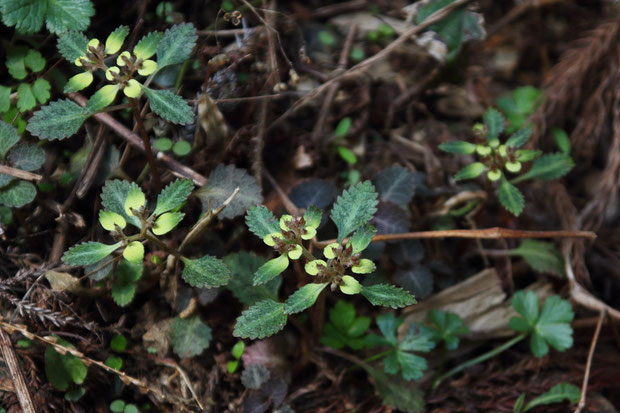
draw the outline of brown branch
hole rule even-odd
[[[129,98],[131,109],[136,123],[142,139],[144,150],[148,160],[155,183],[156,188],[159,192],[162,188],[162,183],[152,151],[150,141],[145,127],[143,121],[140,111],[139,105],[137,100],[133,98]]]
[[[43,178],[41,175],[21,170],[21,169],[14,168],[4,165],[0,165],[0,173],[12,176],[23,180],[32,181],[39,181]]]
[[[143,152],[146,152],[141,138],[115,119],[110,115],[106,113],[96,113],[94,118],[108,127],[120,137],[127,141],[132,146]],[[177,176],[188,178],[193,180],[195,184],[202,187],[206,184],[208,179],[194,170],[178,162],[178,161],[162,152],[155,151],[155,155],[158,161],[166,166]],[[84,106],[87,100],[84,96],[76,93],[69,95],[73,100],[82,106]]]
[[[589,231],[539,231],[515,230],[497,227],[483,229],[469,229],[426,231],[377,235],[373,237],[372,242],[388,241],[393,241],[409,239],[453,238],[484,239],[504,239],[511,238],[515,239],[532,238],[577,238],[596,239],[596,234]],[[316,242],[315,245],[323,247],[331,243],[337,242],[336,238],[331,240]]]
[[[575,409],[575,413],[580,413],[585,406],[586,402],[586,396],[588,383],[591,369],[592,361],[594,353],[600,333],[602,325],[606,315],[606,311],[604,309],[600,311],[598,320],[594,334],[589,351],[582,385],[580,399],[577,408]]]
[[[22,373],[18,360],[11,343],[10,339],[4,329],[0,329],[0,348],[4,361],[8,368],[22,411],[26,413],[34,413],[37,411]]]

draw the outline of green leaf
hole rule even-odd
[[[573,343],[571,323],[574,317],[573,311],[570,303],[557,296],[551,296],[545,302],[541,311],[538,311],[538,299],[535,293],[519,291],[513,296],[512,303],[513,307],[522,317],[512,317],[509,324],[512,329],[521,332],[531,332],[530,346],[533,354],[537,357],[542,357],[547,353],[550,345],[558,351],[563,351],[571,347]]]
[[[8,207],[19,208],[33,201],[36,195],[36,189],[34,185],[29,182],[20,180],[16,180],[1,188],[0,189],[0,204]]]
[[[1,120],[0,121],[0,158],[4,158],[9,150],[19,141],[19,135],[17,129],[11,125]]]
[[[2,14],[2,20],[4,24],[10,27],[15,26],[16,31],[22,34],[28,34],[38,32],[42,26],[47,9],[47,0],[2,0],[0,3],[0,11]]]
[[[430,337],[436,342],[444,341],[447,350],[455,350],[459,344],[459,336],[468,333],[468,329],[464,324],[463,320],[455,313],[442,311],[434,309],[429,311],[428,316],[433,325],[425,327],[430,331]]]
[[[52,33],[58,34],[70,30],[83,31],[87,29],[90,23],[90,18],[96,13],[90,0],[47,0],[46,23],[47,29]]]
[[[523,412],[523,408],[525,400],[526,395],[525,394],[521,394],[517,399],[515,402],[513,409],[513,413],[519,413]]]
[[[357,184],[344,191],[337,199],[331,211],[331,218],[338,228],[338,242],[340,242],[353,231],[370,221],[377,209],[377,194],[373,186],[368,180]]]
[[[575,165],[572,159],[569,155],[562,153],[554,153],[545,155],[535,160],[530,170],[524,174],[512,180],[512,182],[516,183],[531,179],[553,180],[563,176]]]
[[[295,314],[305,310],[314,304],[322,291],[330,283],[311,283],[303,286],[290,296],[285,303],[284,312],[289,315]]]
[[[33,49],[29,49],[26,54],[24,58],[24,62],[25,66],[31,70],[32,72],[37,73],[43,70],[45,66],[46,62],[45,60],[39,51]]]
[[[403,289],[387,284],[377,284],[372,286],[364,286],[361,293],[371,304],[375,305],[388,306],[394,308],[398,308],[405,307],[412,304],[416,304],[417,302],[413,296]]]
[[[517,130],[506,142],[506,146],[510,147],[519,148],[525,144],[530,138],[532,134],[533,130],[531,126],[530,126]]]
[[[458,154],[473,154],[476,150],[477,145],[469,142],[463,141],[451,141],[439,145],[439,149],[449,153]]]
[[[190,259],[183,257],[181,259],[184,263],[184,268],[182,274],[183,279],[193,287],[202,288],[212,288],[221,286],[227,284],[230,279],[230,270],[221,260],[209,255],[206,255],[198,259]]]
[[[121,87],[117,84],[109,84],[111,85],[106,85],[97,90],[89,99],[83,109],[83,112],[88,116],[92,115],[103,110],[105,108],[113,103]]]
[[[116,304],[123,307],[129,304],[134,298],[136,291],[136,283],[141,278],[143,271],[143,264],[141,260],[137,262],[133,262],[123,259],[117,268],[111,290],[112,297]]]
[[[485,125],[487,126],[487,140],[490,141],[499,137],[499,135],[503,132],[504,128],[504,119],[500,112],[496,108],[490,107],[485,113],[483,117]]]
[[[123,413],[123,412],[125,408],[125,402],[122,400],[115,400],[111,402],[109,407],[111,412],[116,413]]]
[[[553,243],[535,240],[524,240],[519,247],[508,251],[509,255],[520,256],[536,271],[541,272],[548,272],[563,275],[565,266],[561,255]]]
[[[24,83],[20,83],[17,89],[17,96],[18,98],[17,103],[17,107],[20,111],[24,112],[28,111],[36,106],[36,99],[34,95],[30,84]]]
[[[533,160],[537,158],[541,155],[542,155],[542,151],[538,150],[525,150],[521,149],[516,152],[517,156],[517,161],[524,162],[528,162]]]
[[[261,239],[270,234],[276,232],[280,232],[279,223],[273,213],[264,206],[254,206],[249,209],[246,215],[246,224],[249,230]]]
[[[219,215],[220,217],[230,219],[243,214],[251,207],[255,205],[260,204],[263,200],[261,193],[261,189],[255,178],[244,169],[237,168],[233,165],[227,165],[219,164],[211,173],[208,178],[206,185],[199,189],[196,193],[202,204],[202,208],[203,212],[207,212],[211,209],[216,209],[226,201],[238,187],[241,190],[223,211]]]
[[[112,339],[110,343],[110,349],[118,353],[124,352],[126,350],[127,346],[127,340],[125,336],[118,334],[117,333]]]
[[[66,99],[52,102],[48,105],[41,108],[35,112],[28,122],[27,130],[32,134],[42,139],[63,139],[73,135],[78,131],[84,121],[88,117],[80,106],[69,100]]]
[[[188,124],[193,122],[194,114],[192,109],[183,98],[175,94],[168,90],[157,90],[142,86],[142,88],[149,101],[152,110],[158,115],[168,121],[177,124]]]
[[[284,312],[284,303],[280,303],[273,300],[267,299],[256,304],[245,310],[237,320],[233,333],[235,337],[255,339],[261,339],[274,334],[283,329],[288,318]]]
[[[316,229],[320,226],[322,218],[322,212],[317,206],[311,205],[306,210],[303,217],[305,222],[305,225],[310,227]]]
[[[119,370],[121,369],[123,365],[123,359],[117,356],[110,356],[105,360],[105,364],[110,367],[114,369]]]
[[[355,231],[350,240],[351,245],[354,253],[359,253],[366,249],[375,235],[377,231],[371,224],[366,224]]]
[[[16,47],[12,47],[7,50],[7,52],[5,64],[7,68],[10,75],[14,78],[18,80],[23,80],[28,74],[25,64],[25,56],[29,49],[21,45]]]
[[[566,400],[573,404],[577,403],[581,397],[581,392],[579,388],[572,384],[563,382],[557,384],[551,388],[548,392],[544,393],[527,403],[521,412],[525,412],[537,406],[560,402]]]
[[[74,31],[62,33],[58,36],[57,48],[61,56],[62,56],[68,61],[72,63],[77,59],[81,57],[85,54],[87,49],[88,39],[83,33]]]
[[[400,166],[394,166],[385,169],[373,177],[372,181],[377,191],[381,201],[392,202],[404,207],[411,201],[414,195],[416,186],[419,183],[417,175],[405,168]]]
[[[11,89],[10,87],[2,86],[0,84],[0,113],[3,113],[8,111],[10,107],[11,103],[10,98],[11,93]]]
[[[420,413],[425,412],[425,404],[423,392],[417,387],[413,387],[399,379],[390,379],[381,372],[372,369],[365,369],[373,378],[378,391],[383,403],[388,406],[409,413]]]
[[[340,299],[329,312],[329,320],[325,325],[321,339],[322,344],[338,349],[343,348],[345,345],[355,350],[363,348],[366,344],[363,337],[370,325],[371,321],[370,317],[356,317],[355,306]]]
[[[64,391],[69,388],[70,383],[81,384],[87,376],[87,367],[80,359],[70,353],[62,354],[58,353],[53,346],[49,345],[46,349],[45,354],[45,367],[47,379],[57,390]],[[75,348],[63,339],[58,339],[58,343],[66,347]]]
[[[165,32],[157,48],[157,56],[158,70],[169,65],[181,63],[188,59],[195,45],[197,38],[196,28],[190,23],[185,23],[173,26]]]
[[[172,145],[172,150],[175,155],[181,157],[186,156],[190,154],[192,149],[191,145],[188,141],[184,140],[179,140]]]
[[[570,154],[571,147],[571,143],[570,139],[567,134],[563,129],[557,128],[553,128],[552,131],[553,137],[556,144],[561,153],[568,155]]]
[[[516,216],[520,215],[524,207],[524,197],[518,189],[502,176],[502,181],[500,185],[498,195],[500,203],[511,213]]]
[[[8,159],[14,167],[26,171],[33,171],[39,169],[45,160],[45,153],[43,149],[36,144],[32,143],[21,143],[12,148],[8,155]]]
[[[115,54],[119,52],[126,38],[129,33],[129,26],[121,25],[111,32],[106,39],[105,44],[105,54]]]
[[[135,55],[140,57],[143,59],[147,59],[153,56],[156,52],[159,44],[163,36],[163,33],[158,31],[153,31],[144,36],[136,45],[133,51]],[[161,62],[157,62],[161,66]]]
[[[355,165],[357,162],[357,157],[351,150],[346,147],[342,146],[338,146],[337,151],[339,155],[344,161],[350,165]]]
[[[267,283],[259,286],[253,286],[253,280],[254,274],[267,260],[263,258],[246,252],[241,252],[228,255],[223,258],[224,263],[231,269],[231,279],[226,288],[230,290],[236,298],[246,305],[252,305],[267,298],[277,300],[278,296],[278,290],[282,279],[278,277]]]
[[[480,162],[475,162],[465,167],[458,172],[454,177],[456,181],[476,178],[480,175],[487,169],[486,165]]]
[[[138,218],[132,215],[131,216],[127,214],[124,207],[126,199],[130,191],[139,191],[140,189],[137,184],[126,181],[118,180],[107,180],[101,194],[101,199],[103,207],[107,210],[121,215],[126,221],[139,228],[142,226]]]
[[[33,83],[32,87],[32,91],[34,95],[40,104],[45,104],[50,98],[50,93],[51,85],[46,79],[40,78]]]
[[[152,230],[155,235],[162,235],[167,233],[176,227],[180,223],[183,218],[185,214],[178,212],[168,212],[161,215],[156,219]]]
[[[338,140],[344,138],[348,133],[352,125],[352,121],[351,117],[346,117],[342,119],[341,119],[336,128],[334,132],[334,138]]]
[[[158,196],[156,206],[153,215],[157,216],[163,213],[177,209],[185,202],[191,193],[194,187],[193,182],[188,179],[178,179],[165,187]]]
[[[235,358],[240,359],[243,354],[245,350],[245,344],[243,341],[239,341],[232,347],[231,351],[231,355]]]
[[[189,358],[200,354],[208,347],[212,338],[211,328],[202,322],[198,315],[186,318],[175,317],[171,326],[171,339],[173,351],[182,358]]]
[[[283,272],[287,268],[289,264],[289,260],[286,254],[283,254],[276,258],[272,259],[268,261],[259,268],[256,272],[254,276],[254,286],[264,284],[272,280]]]
[[[96,263],[96,262],[100,261],[112,253],[122,245],[121,241],[115,244],[109,245],[91,241],[75,245],[65,252],[62,258],[63,262],[72,266],[83,266]]]

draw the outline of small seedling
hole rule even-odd
[[[39,51],[22,46],[8,48],[7,55],[6,64],[9,74],[15,79],[22,82],[14,86],[0,86],[0,112],[7,112],[10,108],[10,95],[14,87],[17,93],[17,109],[22,112],[28,111],[35,107],[37,103],[44,104],[49,100],[51,85],[47,80],[41,77],[34,78],[45,69],[46,62]],[[32,82],[24,81],[30,78]]]
[[[355,308],[352,304],[339,300],[329,312],[329,321],[325,324],[323,334],[319,342],[333,348],[340,349],[346,346],[354,350],[359,350],[366,346],[365,335],[371,323],[371,318],[362,316],[357,318]]]
[[[498,107],[503,112],[507,119],[508,123],[506,130],[507,133],[513,133],[527,126],[527,121],[529,117],[537,108],[542,101],[542,91],[532,86],[523,86],[514,90],[511,94],[499,97],[496,101]]]
[[[232,357],[233,355],[234,360],[228,361],[226,365],[228,373],[232,373],[236,372],[239,366],[239,362],[245,350],[245,343],[242,341],[238,341],[233,347],[231,351]]]
[[[45,359],[45,371],[48,380],[53,387],[60,391],[65,391],[65,399],[74,401],[79,399],[86,391],[81,386],[85,379],[87,374],[87,367],[82,360],[70,353],[61,354],[51,345],[46,348],[44,359]],[[60,338],[55,336],[57,343],[65,347],[74,348],[70,343]]]
[[[578,387],[569,383],[562,382],[555,385],[547,392],[542,394],[525,404],[526,394],[521,394],[515,403],[513,410],[514,413],[524,413],[537,406],[555,403],[559,403],[565,400],[573,404],[577,403],[580,400],[581,392]]]

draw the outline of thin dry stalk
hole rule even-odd
[[[575,413],[580,413],[585,406],[586,402],[586,397],[588,384],[594,353],[600,333],[603,322],[606,314],[605,310],[601,310],[596,327],[589,351],[582,385],[580,399],[577,408],[575,409]]]
[[[14,168],[4,165],[0,165],[0,173],[6,174],[14,177],[20,179],[30,181],[40,181],[43,177],[40,175]]]
[[[37,411],[24,378],[16,355],[9,337],[3,329],[0,329],[0,349],[4,360],[10,372],[12,381],[22,410],[26,413],[34,413]]]

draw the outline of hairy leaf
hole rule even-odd
[[[59,34],[58,38],[57,47],[60,54],[68,61],[72,63],[77,59],[81,57],[86,53],[87,45],[89,40],[83,33],[75,31],[71,31]]]
[[[351,245],[354,253],[358,253],[366,249],[375,235],[377,231],[371,224],[366,224],[355,231],[350,240]]]
[[[137,262],[133,262],[123,259],[116,269],[114,281],[112,285],[111,292],[113,299],[117,305],[123,307],[129,304],[133,299],[135,295],[137,281],[141,278],[143,271],[143,265],[142,261]]]
[[[41,108],[35,112],[28,122],[27,130],[32,134],[42,139],[63,139],[73,135],[78,131],[84,121],[88,116],[80,106],[69,100],[66,99],[52,102],[48,105]]]
[[[36,195],[36,188],[29,182],[18,180],[14,180],[14,181],[0,188],[0,204],[9,207],[19,208],[33,201]]]
[[[159,44],[163,36],[163,33],[158,31],[153,31],[144,36],[136,45],[133,51],[136,56],[140,56],[144,59],[150,58],[152,56],[156,53]],[[161,61],[157,63],[161,66]]]
[[[9,124],[5,122],[0,120],[0,157],[4,158],[9,150],[19,141],[19,135],[17,129]]]
[[[32,88],[32,92],[36,98],[39,103],[44,104],[50,99],[50,93],[51,85],[46,79],[40,78],[33,83]]]
[[[560,275],[564,275],[564,262],[561,255],[553,243],[536,240],[524,240],[519,247],[509,250],[509,254],[522,257],[535,271],[542,272],[548,272]]]
[[[12,148],[9,153],[8,158],[13,167],[27,171],[33,171],[39,169],[45,160],[45,153],[43,149],[37,145],[32,143],[20,143],[20,144]]]
[[[373,216],[377,209],[377,194],[373,186],[368,180],[357,184],[344,191],[337,199],[331,211],[331,218],[338,228],[338,241],[340,242],[352,232],[369,221]]]
[[[47,0],[46,25],[49,31],[56,34],[70,30],[83,31],[87,29],[90,23],[90,17],[94,16],[95,10],[90,0]]]
[[[256,286],[264,284],[272,280],[282,273],[287,268],[289,264],[289,260],[286,254],[277,257],[268,261],[259,268],[256,272],[254,276],[254,285]]]
[[[469,142],[463,141],[450,141],[439,145],[439,149],[449,153],[458,154],[473,154],[476,150],[477,145]]]
[[[504,119],[500,112],[496,108],[490,107],[485,113],[483,117],[488,130],[487,133],[487,139],[490,141],[499,137],[499,135],[503,132],[504,128]]]
[[[274,334],[281,330],[286,325],[287,317],[284,311],[284,303],[280,303],[270,299],[266,299],[256,304],[245,310],[237,320],[233,333],[235,337],[255,339],[261,339]]]
[[[0,0],[0,11],[2,14],[2,20],[4,24],[10,27],[15,26],[15,30],[22,34],[28,34],[37,32],[42,27],[47,9],[47,0]]]
[[[193,287],[204,288],[212,288],[221,286],[227,284],[230,279],[230,270],[221,260],[209,255],[206,255],[198,259],[190,259],[183,257],[184,267],[182,274],[183,279]]]
[[[65,252],[62,259],[66,264],[74,266],[84,266],[96,263],[100,261],[112,253],[122,245],[121,241],[111,245],[108,245],[91,241],[75,245]]]
[[[501,204],[511,213],[516,216],[520,215],[524,207],[524,198],[520,191],[513,185],[504,177],[502,177],[502,181],[500,185],[499,190],[498,197]]]
[[[172,27],[165,32],[157,48],[157,54],[158,70],[166,66],[181,63],[188,59],[195,45],[197,38],[196,28],[190,23],[183,23]]]
[[[280,232],[279,223],[273,213],[264,206],[252,206],[248,211],[246,217],[246,224],[248,229],[261,239],[267,235],[276,232]]]
[[[269,298],[277,301],[278,295],[278,290],[281,283],[281,278],[276,278],[269,282],[258,286],[253,286],[253,281],[254,273],[267,261],[263,258],[246,252],[240,252],[231,254],[223,258],[224,263],[231,269],[231,278],[227,287],[243,304],[252,305],[259,301]]]
[[[128,194],[131,190],[138,191],[140,190],[137,184],[121,180],[110,180],[106,182],[101,194],[102,205],[107,210],[121,215],[126,221],[139,228],[142,226],[138,218],[132,215],[128,215],[125,210],[125,202]]]
[[[174,210],[180,207],[184,203],[191,193],[194,187],[193,182],[188,179],[177,179],[165,187],[158,196],[156,207],[153,213],[153,215],[157,216],[166,212]]]
[[[512,180],[512,182],[516,183],[531,179],[553,180],[563,176],[574,166],[574,162],[569,155],[562,153],[554,153],[545,155],[535,160],[529,171],[518,177]]]
[[[370,286],[364,286],[361,293],[364,297],[374,305],[387,306],[394,308],[398,308],[405,307],[412,304],[416,304],[417,302],[413,296],[403,289],[387,284],[377,284]]]
[[[510,147],[519,148],[525,144],[530,138],[532,134],[533,130],[531,126],[528,126],[524,128],[517,130],[506,142],[506,146]]]
[[[201,201],[205,213],[209,208],[215,209],[224,203],[232,194],[236,188],[240,189],[239,193],[233,199],[230,203],[219,215],[221,217],[231,219],[246,212],[249,208],[262,202],[261,190],[254,177],[247,173],[245,169],[236,168],[234,165],[225,165],[219,164],[211,173],[207,181],[207,184],[197,191],[196,195]]]
[[[284,312],[289,315],[295,314],[305,310],[314,304],[322,291],[329,283],[311,283],[303,286],[290,296],[285,303]]]
[[[149,101],[152,110],[158,115],[168,121],[177,124],[188,124],[193,122],[194,114],[192,109],[181,96],[175,94],[168,90],[157,90],[142,86],[142,88]]]
[[[475,162],[461,169],[454,177],[456,181],[476,178],[480,175],[487,169],[486,165],[480,162]]]
[[[379,195],[380,201],[392,202],[401,206],[405,206],[410,202],[414,195],[416,182],[415,174],[403,167],[399,166],[393,166],[378,173],[372,180]]]
[[[182,358],[189,358],[200,354],[208,347],[212,338],[211,328],[202,322],[199,316],[197,315],[186,318],[175,317],[171,325],[171,339],[173,351]]]

